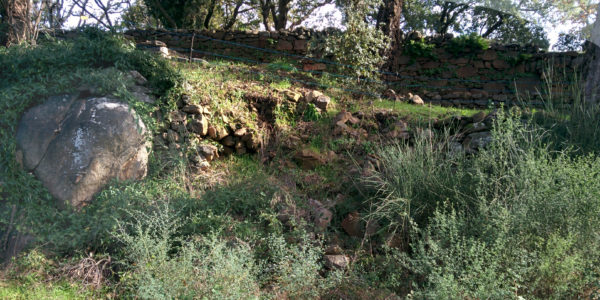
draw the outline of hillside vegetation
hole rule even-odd
[[[192,63],[171,61],[141,50],[121,37],[87,29],[76,40],[46,40],[35,46],[0,48],[0,222],[4,238],[15,230],[36,238],[29,248],[5,264],[0,275],[0,299],[79,299],[102,298],[191,299],[594,299],[600,297],[600,170],[597,109],[578,101],[567,109],[490,108],[484,112],[377,99],[345,91],[359,83],[303,74],[285,60],[259,66],[215,60]],[[52,95],[77,92],[84,89],[115,96],[131,104],[152,131],[154,144],[147,178],[138,182],[113,182],[82,209],[60,208],[34,176],[23,171],[15,160],[15,131],[22,112]],[[168,138],[170,115],[182,107],[182,100],[208,108],[211,125],[235,130],[242,128],[260,137],[260,148],[227,155],[223,143],[191,134]],[[136,70],[146,77],[159,100],[152,104],[140,102],[129,92],[129,70]],[[490,138],[485,147],[456,151],[456,141],[473,132],[474,123],[489,125]],[[299,98],[317,88],[331,99],[330,107],[323,111]],[[202,143],[216,147],[222,156],[205,165],[193,160]],[[348,126],[337,125],[341,116],[347,118]]]

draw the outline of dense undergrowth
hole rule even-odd
[[[341,152],[338,162],[308,171],[288,165],[290,155],[275,147],[277,162],[263,163],[258,155],[231,156],[214,163],[210,170],[200,174],[191,173],[186,161],[177,155],[153,155],[148,178],[139,182],[114,182],[80,211],[58,209],[47,192],[33,176],[22,171],[14,161],[16,123],[24,110],[51,95],[76,92],[80,85],[130,102],[154,131],[163,126],[150,116],[155,111],[169,112],[185,89],[195,102],[210,106],[219,123],[229,118],[255,127],[260,116],[244,109],[248,94],[284,98],[285,90],[306,88],[284,79],[262,75],[243,65],[219,62],[204,67],[177,65],[138,50],[121,38],[86,29],[76,40],[45,42],[36,47],[21,46],[0,50],[0,189],[2,233],[10,227],[36,237],[33,247],[4,266],[0,279],[0,298],[17,299],[133,298],[152,299],[315,299],[383,299],[393,295],[423,299],[534,299],[597,298],[600,287],[600,163],[596,136],[597,110],[578,101],[567,110],[549,107],[538,114],[518,109],[497,109],[491,146],[474,155],[448,151],[449,137],[442,132],[431,135],[418,135],[412,143],[374,144],[366,141],[349,151],[344,146],[358,141],[332,137],[329,126],[337,110],[372,111],[379,108],[394,109],[412,120],[411,126],[427,126],[445,114],[473,114],[469,111],[365,100],[343,91],[328,90],[336,106],[326,115],[309,115],[279,107],[274,112],[274,124],[284,134],[291,134],[300,126],[313,125],[309,146],[319,152]],[[310,199],[328,200],[337,197],[332,224],[324,231],[304,222],[282,222],[279,217],[282,206],[305,208]],[[126,71],[134,69],[146,76],[160,100],[151,105],[135,102],[127,91]],[[341,228],[342,219],[351,211],[359,211],[374,229],[361,238],[347,236]],[[324,249],[334,242],[352,259],[347,269],[330,271],[323,264]],[[378,157],[381,167],[363,179],[348,170],[359,166],[366,155]]]

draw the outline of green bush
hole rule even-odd
[[[329,288],[336,283],[336,276],[331,276],[327,279],[322,277],[319,272],[322,268],[321,259],[324,251],[318,246],[312,245],[310,240],[304,235],[300,235],[298,243],[293,244],[287,243],[283,236],[271,235],[265,240],[268,247],[266,250],[267,256],[263,261],[267,264],[263,266],[266,271],[263,281],[268,284],[272,285],[280,295],[286,295],[292,299],[312,299],[317,298]]]
[[[550,134],[531,122],[524,120],[518,111],[507,114],[500,111],[492,133],[493,141],[489,147],[469,158],[450,156],[443,151],[444,147],[425,147],[418,144],[413,149],[394,146],[380,150],[383,168],[375,177],[380,189],[373,205],[372,217],[382,220],[389,230],[407,235],[412,252],[404,253],[393,250],[386,265],[396,264],[398,271],[388,273],[381,284],[399,288],[398,279],[404,276],[410,278],[415,298],[505,298],[520,294],[526,298],[559,299],[578,297],[586,289],[597,287],[600,274],[598,251],[600,242],[597,238],[600,226],[600,185],[595,178],[600,175],[600,158],[592,155],[578,156],[567,150],[555,152],[545,142]]]
[[[384,63],[383,50],[386,50],[389,45],[389,39],[379,30],[369,25],[365,20],[364,13],[367,9],[362,2],[352,3],[347,9],[345,24],[346,30],[340,33],[336,33],[329,35],[323,46],[323,54],[326,56],[331,56],[340,64],[338,68],[345,73],[359,77],[377,78],[375,71]]]
[[[161,204],[153,212],[131,211],[132,221],[125,223],[120,222],[114,235],[124,246],[123,252],[131,267],[122,277],[121,281],[127,291],[137,298],[146,299],[170,299],[187,298],[224,299],[242,299],[257,298],[259,291],[252,251],[246,244],[232,245],[213,236],[200,237],[196,240],[185,240],[178,238],[177,233],[182,221],[171,209],[168,204]]]
[[[445,47],[447,51],[456,56],[464,54],[472,54],[489,49],[489,41],[473,32],[472,34],[460,36],[449,41]]]
[[[414,40],[410,40],[404,44],[404,54],[412,58],[413,59],[418,58],[422,58],[437,59],[437,57],[433,51],[435,48],[435,44],[430,44],[426,43],[424,38],[420,38],[422,39],[416,41]]]

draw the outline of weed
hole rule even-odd
[[[404,54],[412,58],[413,60],[417,58],[421,58],[438,59],[434,52],[435,46],[434,44],[430,44],[426,43],[424,38],[418,40],[411,40],[404,44]]]
[[[308,103],[304,111],[303,116],[303,120],[307,122],[311,122],[318,121],[321,117],[320,111],[318,109],[313,103]]]
[[[483,38],[475,33],[466,35],[455,38],[449,41],[445,48],[449,52],[455,56],[458,56],[462,54],[468,54],[472,55],[479,52],[489,49],[489,41]]]

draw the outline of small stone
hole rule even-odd
[[[313,102],[317,108],[318,108],[326,112],[331,101],[329,97],[323,95],[318,97],[313,101]]]
[[[180,142],[181,139],[178,133],[173,130],[169,129],[167,132],[167,141],[169,141],[171,143],[176,143]]]
[[[325,64],[321,63],[310,63],[308,64],[304,64],[303,67],[303,71],[307,72],[314,71],[323,71],[327,69],[327,67]]]
[[[350,236],[355,237],[360,237],[362,232],[360,224],[360,214],[357,212],[352,212],[347,215],[342,222],[342,227],[346,233]]]
[[[162,57],[167,58],[171,57],[170,56],[169,49],[166,47],[160,47],[158,52],[160,53]]]
[[[139,101],[146,103],[151,103],[149,104],[155,103],[156,100],[154,96],[151,95],[151,92],[149,88],[142,86],[136,85],[132,87],[131,86],[130,91],[135,98]]]
[[[218,148],[212,145],[208,144],[203,144],[199,146],[198,147],[198,152],[204,156],[209,162],[219,157],[218,154]]]
[[[207,133],[210,138],[214,140],[217,140],[217,132],[215,127],[214,126],[210,126],[208,127],[208,131]]]
[[[492,62],[493,67],[499,70],[502,70],[510,68],[509,64],[504,60],[501,60],[497,59]]]
[[[129,72],[130,76],[133,78],[137,85],[144,85],[148,82],[146,78],[137,71],[135,70],[133,70]]]
[[[301,93],[289,90],[286,90],[285,93],[286,97],[291,101],[296,102],[300,101],[302,99],[302,95]]]
[[[305,94],[305,100],[310,103],[313,103],[314,100],[321,96],[324,96],[323,93],[320,92],[315,90],[311,90]]]
[[[198,115],[197,118],[193,119],[192,120],[189,124],[189,130],[193,132],[198,134],[202,136],[206,136],[208,132],[208,119],[202,115]]]
[[[309,199],[309,205],[311,210],[311,214],[314,222],[315,227],[319,230],[324,231],[329,225],[331,221],[333,216],[332,212],[328,209],[319,201],[313,199]]]
[[[229,147],[233,147],[236,143],[235,144],[235,139],[231,136],[226,136],[225,138],[221,140],[221,142],[224,146]]]
[[[486,50],[481,56],[481,58],[485,61],[492,61],[496,60],[498,56],[496,52],[497,51],[491,50]]]
[[[412,104],[419,105],[424,105],[424,101],[422,99],[419,95],[415,95],[409,94],[410,100]]]
[[[186,120],[187,116],[186,114],[180,111],[173,111],[169,113],[169,120],[172,122],[183,122]]]
[[[350,262],[350,260],[347,256],[343,255],[325,255],[324,258],[325,262],[325,266],[329,269],[336,269],[341,270],[347,268]]]
[[[217,126],[216,128],[215,126],[217,136],[217,140],[220,140],[228,136],[229,134],[226,128],[221,126]]]
[[[210,164],[203,156],[196,164],[198,168],[202,169],[203,170],[208,170],[206,169],[210,168]]]
[[[200,105],[187,105],[183,107],[182,111],[187,112],[185,113],[199,115],[203,113],[204,112],[204,108]]]
[[[242,136],[246,135],[247,131],[247,128],[241,127],[243,128],[240,128],[236,130],[235,129],[234,136],[238,137],[242,137]]]
[[[234,149],[230,147],[224,147],[222,153],[224,155],[230,155],[234,153],[235,153],[235,149]]]
[[[480,149],[484,148],[492,142],[492,136],[490,132],[486,131],[480,132],[473,133],[467,136],[463,142],[463,146],[465,151],[469,153],[473,153]]]
[[[478,123],[483,122],[487,115],[485,112],[481,111],[471,116],[471,118],[473,123]]]
[[[391,89],[389,89],[385,91],[382,96],[384,99],[389,100],[395,101],[397,100],[397,96],[395,91]]]
[[[246,149],[245,145],[240,142],[237,143],[235,148],[237,156],[238,155],[242,155],[247,153],[247,149]]]
[[[339,255],[343,253],[343,249],[338,245],[336,244],[332,244],[334,245],[331,245],[325,249],[325,254],[330,255]]]
[[[325,162],[321,155],[313,150],[309,149],[304,149],[297,152],[294,157],[297,162],[302,166],[302,168],[307,170],[316,168],[316,167],[324,164]]]
[[[191,96],[187,94],[183,94],[180,99],[182,101],[183,105],[189,105],[193,104],[191,102]]]

